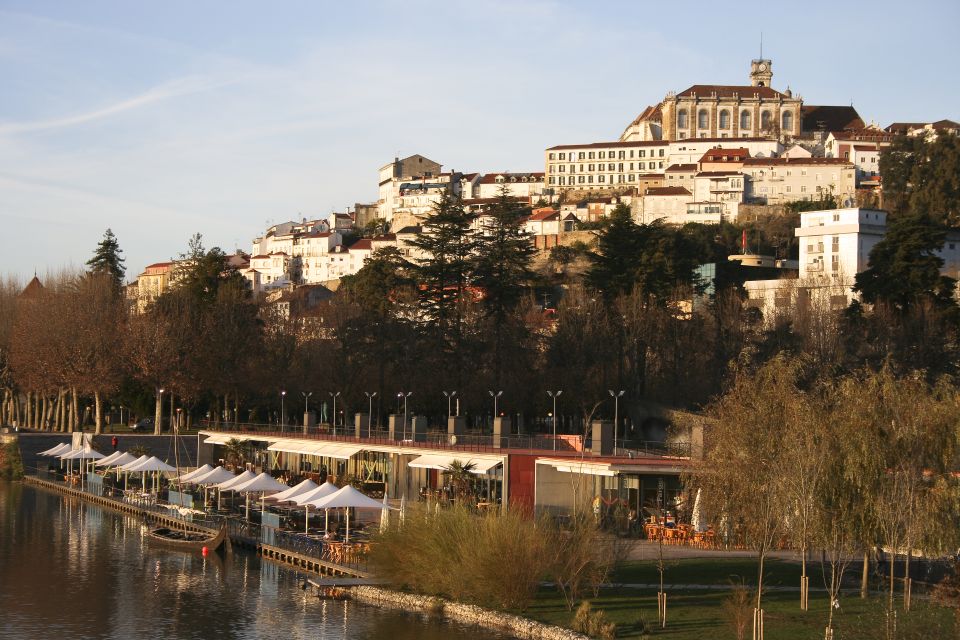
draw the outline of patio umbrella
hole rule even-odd
[[[179,478],[179,482],[182,484],[190,483],[195,478],[206,474],[213,470],[213,466],[206,464],[184,475]]]
[[[154,487],[155,491],[159,491],[159,472],[167,472],[176,471],[176,468],[160,460],[153,455],[147,459],[137,463],[132,467],[127,470],[133,471],[142,472],[145,478],[147,472],[154,472]]]
[[[210,486],[214,486],[227,481],[235,477],[235,474],[221,465],[201,475],[196,475],[191,478],[189,483],[197,484],[204,486],[205,496],[206,499],[206,491]],[[220,496],[220,490],[217,489],[218,504],[216,505],[219,511],[221,507]]]
[[[311,503],[318,508],[342,508],[346,509],[346,529],[345,542],[349,543],[349,508],[368,509],[390,509],[387,506],[369,497],[350,485],[347,485],[335,493],[325,498],[316,501]]]
[[[319,485],[309,479],[306,479],[296,485],[286,490],[268,497],[269,499],[281,502],[291,501],[296,496],[304,494],[317,488]]]
[[[94,450],[85,448],[69,451],[71,452],[58,456],[63,460],[77,460],[81,461],[81,472],[80,476],[81,484],[81,491],[83,488],[85,469],[83,468],[85,460],[95,460],[103,458],[105,456]]]
[[[700,511],[701,489],[698,488],[695,498],[691,516],[691,525],[694,531],[700,531]]]
[[[310,491],[294,497],[292,501],[306,508],[305,515],[305,532],[309,532],[309,509],[312,502],[326,497],[339,491],[339,487],[328,481],[318,487]],[[326,515],[325,526],[325,531],[327,531],[329,526],[329,509],[325,510]]]
[[[233,489],[241,493],[246,494],[246,516],[249,521],[249,494],[253,492],[260,492],[262,503],[266,492],[278,492],[290,489],[287,485],[278,481],[265,471],[248,481],[234,486]],[[262,504],[262,511],[266,504]]]
[[[388,493],[384,492],[383,502],[382,500],[383,509],[381,512],[380,529],[381,534],[386,531],[389,525],[389,510],[387,494]]]
[[[117,480],[119,481],[121,469],[121,466],[130,463],[135,462],[137,459],[133,455],[126,452],[119,452],[119,451],[95,462],[95,466],[106,467],[104,468],[116,467]]]
[[[61,443],[51,448],[44,451],[38,453],[37,455],[41,456],[48,457],[56,456],[63,453],[66,453],[72,449],[69,443]]]
[[[230,490],[235,490],[236,487],[256,477],[257,475],[248,470],[246,470],[241,473],[223,482],[216,484],[218,491],[218,509],[220,505],[220,495],[223,491]]]

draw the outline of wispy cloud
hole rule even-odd
[[[140,94],[105,107],[82,113],[57,118],[34,121],[0,123],[0,135],[11,135],[71,127],[106,118],[170,99],[211,90],[230,84],[235,80],[217,79],[193,75],[162,83]]]

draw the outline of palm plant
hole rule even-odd
[[[476,467],[475,463],[469,462],[464,462],[454,459],[442,472],[443,475],[448,477],[453,488],[458,502],[465,504],[472,501],[473,497],[473,471]]]
[[[224,445],[225,455],[225,461],[228,466],[235,470],[242,467],[250,452],[250,448],[248,442],[234,438],[230,438]]]

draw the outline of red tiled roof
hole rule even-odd
[[[386,234],[377,235],[373,239],[373,241],[396,241],[396,233],[388,233]]]
[[[19,295],[20,298],[29,299],[35,299],[42,296],[44,294],[45,290],[42,284],[39,280],[37,276],[34,276]]]
[[[837,106],[829,105],[804,105],[801,114],[802,119],[801,130],[806,131],[815,131],[819,130],[828,131],[851,130],[859,130],[864,128],[865,124],[854,107],[841,105]]]
[[[372,250],[372,241],[369,239],[360,239],[349,247],[349,251],[358,250]]]
[[[160,262],[152,264],[146,266],[145,269],[157,268],[166,267],[173,265],[172,261],[167,262]]]
[[[647,191],[645,195],[650,196],[673,196],[692,195],[690,191],[682,187],[650,187]]]
[[[251,258],[251,260],[262,259],[268,259],[270,255],[264,254],[259,254],[261,255],[256,255]]]
[[[332,232],[326,231],[324,232],[313,232],[304,234],[300,237],[307,238],[324,238],[332,236]]]
[[[697,174],[698,177],[716,177],[733,176],[742,175],[739,171],[702,171]]]
[[[895,136],[888,132],[864,129],[855,131],[834,131],[830,133],[837,141],[852,142],[858,141],[877,142],[892,142]]]
[[[663,146],[666,147],[669,143],[666,141],[650,141],[618,142],[602,142],[583,144],[571,144],[559,145],[548,148],[546,151],[576,149],[593,149],[614,148],[637,147]]]
[[[700,162],[738,161],[750,156],[749,150],[745,148],[733,148],[727,149],[719,148],[715,148],[707,151],[701,158]]]
[[[752,98],[758,94],[760,98],[771,99],[781,98],[790,99],[790,97],[769,87],[729,85],[694,85],[676,95],[685,98],[689,97],[708,98],[712,97],[727,98],[737,96],[741,98]]]
[[[538,209],[533,212],[529,218],[530,221],[543,221],[551,219],[558,216],[560,214],[557,210],[549,208],[544,208],[542,209]]]
[[[859,151],[878,151],[878,145],[854,145],[854,150]]]
[[[694,172],[698,169],[696,164],[675,164],[670,166],[666,170],[666,172]]]

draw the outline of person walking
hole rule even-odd
[[[111,440],[111,446],[112,444],[113,451],[117,451],[118,445],[118,440],[117,436],[114,435]]]

